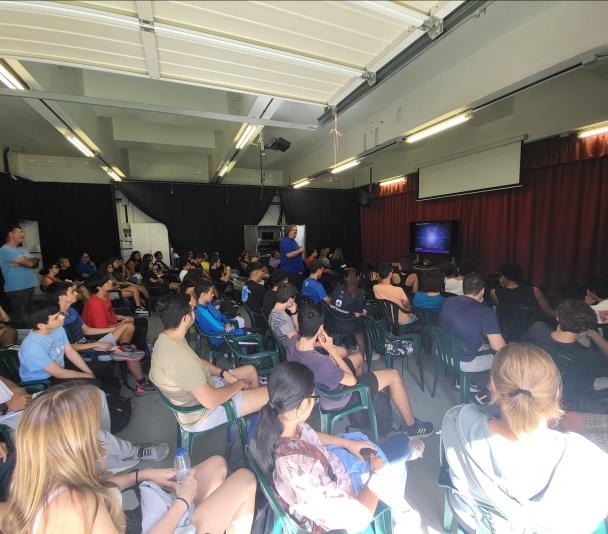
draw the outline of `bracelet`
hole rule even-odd
[[[135,472],[135,479],[136,485],[139,485],[138,474],[139,476],[139,469],[136,469]]]
[[[220,378],[224,379],[224,375],[226,371],[226,369],[222,369],[219,374]]]
[[[190,505],[187,501],[187,500],[181,497],[177,496],[175,498],[176,501],[179,500],[183,502],[186,506],[187,511],[188,510]]]

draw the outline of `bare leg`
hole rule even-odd
[[[223,484],[226,478],[228,469],[225,459],[221,456],[212,456],[195,467],[198,484],[198,491],[194,502],[198,506]]]
[[[244,380],[247,384],[247,389],[255,388],[259,388],[259,379],[255,367],[251,365],[247,365],[230,370],[232,371],[230,372],[235,375],[240,379]]]
[[[353,352],[352,354],[347,357],[352,363],[355,368],[356,372],[356,376],[360,376],[363,372],[363,357],[360,353],[356,352]]]
[[[0,347],[3,347],[15,344],[17,339],[17,332],[14,328],[8,327],[0,329]]]
[[[127,361],[127,367],[129,371],[138,382],[145,378],[140,362],[136,361]]]
[[[139,292],[142,295],[148,300],[150,299],[149,292],[147,288],[143,285],[134,285],[134,286]]]
[[[413,425],[415,421],[412,412],[408,395],[398,371],[394,369],[383,369],[372,373],[377,377],[379,385],[379,390],[381,391],[388,387],[389,389],[391,398],[405,422],[409,426]]]
[[[137,307],[141,306],[141,301],[139,293],[136,288],[132,287],[128,287],[130,288],[125,288],[121,290],[121,295],[126,298],[132,297],[134,300]]]
[[[359,352],[363,354],[364,353],[366,348],[365,343],[364,337],[362,333],[356,333],[355,336],[356,343],[358,348]]]
[[[118,344],[127,343],[131,343],[135,331],[135,327],[133,323],[123,323],[112,332],[113,337],[114,337]]]
[[[242,417],[258,411],[269,401],[268,391],[266,387],[259,387],[261,388],[248,389],[242,390],[243,398],[243,410]]]
[[[239,469],[226,480],[196,507],[191,520],[197,531],[210,534],[221,534],[225,532],[229,534],[249,534],[253,520],[255,497],[256,481],[254,475],[246,469]],[[200,481],[203,478],[197,469],[197,475]]]

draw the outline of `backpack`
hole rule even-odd
[[[129,424],[132,413],[132,402],[130,398],[120,395],[120,387],[109,385],[103,385],[102,389],[105,393],[111,420],[111,433],[115,434],[121,431]]]
[[[374,401],[378,432],[379,436],[387,436],[393,429],[393,413],[389,394],[380,391]],[[362,410],[354,413],[349,416],[350,425],[359,429],[370,429],[370,423],[367,411]]]

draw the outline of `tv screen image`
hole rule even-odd
[[[421,221],[411,222],[411,240],[413,252],[422,253],[449,254],[453,252],[455,247],[457,234],[457,221],[450,220],[448,221]]]

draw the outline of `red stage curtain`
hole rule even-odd
[[[474,258],[479,272],[486,274],[494,272],[506,261],[519,263],[531,282],[553,290],[562,283],[585,283],[590,276],[607,271],[608,257],[608,157],[588,158],[589,154],[608,154],[608,136],[597,136],[605,139],[575,140],[550,140],[524,146],[521,188],[442,199],[417,202],[411,177],[408,186],[409,192],[376,198],[372,207],[361,209],[362,240],[362,257],[373,261],[392,260],[410,252],[409,222],[419,220],[441,220],[456,219],[460,222],[457,256]]]

